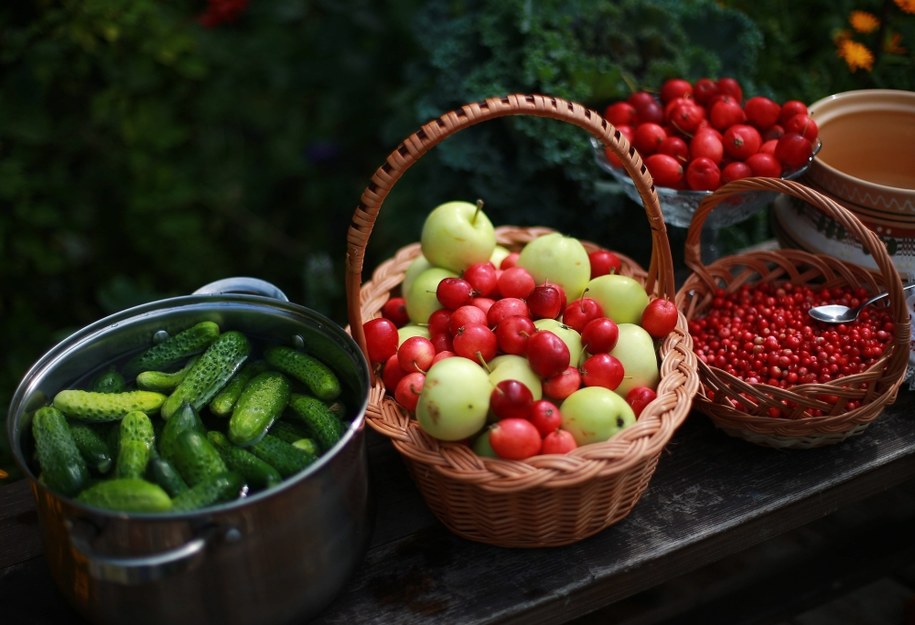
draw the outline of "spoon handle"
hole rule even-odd
[[[861,307],[866,307],[889,296],[889,292],[884,292],[874,296],[863,303]],[[903,287],[903,292],[905,292],[914,288],[915,288],[915,283],[913,283]]]

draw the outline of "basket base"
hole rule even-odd
[[[427,465],[407,461],[407,469],[431,511],[450,531],[464,539],[499,547],[514,548],[558,547],[572,544],[599,533],[628,516],[647,487],[657,465],[658,456],[653,456],[621,474],[586,481],[573,487],[540,486],[512,492],[492,491],[477,483],[448,479]]]

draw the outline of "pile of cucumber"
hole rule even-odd
[[[117,368],[111,368],[93,380],[88,389],[65,389],[33,414],[32,428],[39,479],[52,491],[96,507],[127,512],[158,513],[192,511],[271,488],[312,464],[341,438],[347,429],[340,381],[334,372],[316,357],[296,348],[269,344],[257,353],[247,335],[237,330],[222,331],[216,323],[204,320],[155,344]]]

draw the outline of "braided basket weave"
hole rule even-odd
[[[889,312],[894,322],[893,341],[880,359],[865,371],[820,384],[800,384],[786,390],[766,384],[750,384],[719,368],[698,361],[702,387],[695,399],[695,407],[710,417],[716,426],[728,434],[760,445],[778,448],[811,448],[840,442],[850,436],[860,434],[894,399],[907,370],[910,336],[909,317],[900,277],[881,240],[848,210],[827,196],[797,182],[773,178],[747,178],[724,185],[701,204],[689,226],[685,246],[685,262],[693,272],[678,291],[676,304],[689,320],[701,317],[709,307],[717,288],[732,293],[746,283],[782,282],[819,287],[864,287],[869,293],[889,292]],[[790,249],[752,252],[719,259],[705,266],[700,259],[700,236],[704,221],[712,209],[737,194],[759,190],[772,191],[800,198],[833,219],[861,242],[873,258],[879,271],[874,272],[831,256]],[[791,413],[798,417],[769,417],[769,409],[783,409],[786,402],[796,407]],[[734,409],[732,402],[741,401],[748,396],[755,405],[751,413]],[[823,410],[823,416],[808,416],[801,414],[808,409]],[[834,405],[821,400],[824,395],[839,397]],[[849,401],[861,402],[860,407],[850,409],[844,406]]]
[[[606,442],[581,447],[566,455],[541,455],[522,461],[478,457],[468,445],[438,441],[423,431],[413,416],[386,394],[381,380],[376,377],[370,391],[367,420],[371,427],[390,439],[400,454],[430,509],[451,531],[467,539],[505,547],[542,547],[573,543],[598,532],[628,515],[647,486],[662,450],[686,416],[699,383],[696,362],[685,319],[681,314],[676,329],[660,346],[661,376],[656,399],[645,408],[637,422]],[[512,95],[463,106],[424,125],[394,150],[373,176],[358,205],[348,234],[347,283],[349,330],[365,352],[364,322],[380,315],[380,308],[402,282],[408,264],[421,253],[419,243],[408,245],[377,267],[370,281],[362,284],[362,272],[366,245],[383,201],[404,172],[435,145],[466,127],[509,115],[528,115],[568,122],[585,130],[616,152],[637,184],[651,228],[652,252],[648,271],[623,255],[624,273],[638,279],[650,293],[673,299],[675,291],[672,258],[659,203],[649,175],[625,138],[595,112],[573,102],[539,95]],[[549,228],[497,228],[498,242],[516,250]]]

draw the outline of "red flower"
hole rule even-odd
[[[235,21],[248,6],[248,0],[207,0],[207,8],[198,16],[198,20],[201,25],[210,28]]]

